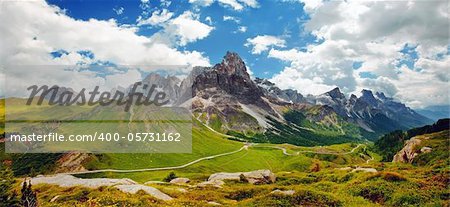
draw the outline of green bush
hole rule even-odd
[[[174,172],[170,172],[163,180],[165,182],[169,182],[174,179],[178,177],[176,175]]]
[[[360,196],[375,203],[378,203],[383,204],[388,200],[390,199],[394,190],[393,186],[389,185],[384,181],[376,181],[374,182],[368,181],[361,184],[354,186],[351,190],[352,193],[356,196]]]
[[[310,190],[301,190],[297,190],[297,191],[294,195],[272,194],[267,195],[254,200],[253,203],[256,206],[281,206],[279,207],[288,206],[326,206],[335,207],[342,206],[342,202],[332,195],[333,194],[319,192]]]

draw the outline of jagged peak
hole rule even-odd
[[[371,105],[376,106],[379,101],[379,100],[375,98],[372,91],[370,90],[364,89],[361,91],[362,95],[360,98],[366,102]]]
[[[221,63],[214,66],[214,67],[217,71],[231,75],[233,74],[244,77],[250,79],[250,75],[248,74],[246,66],[244,62],[238,54],[234,52],[227,51],[226,55],[224,56],[222,61]]]
[[[339,87],[336,87],[330,91],[326,92],[325,94],[326,94],[333,98],[344,99],[345,97],[345,95],[340,91]]]
[[[373,92],[372,91],[367,89],[363,89],[361,92],[363,97],[364,96],[372,96],[373,98]]]
[[[379,98],[383,100],[384,100],[388,99],[383,92],[376,92],[375,95]]]

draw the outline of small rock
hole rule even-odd
[[[61,196],[59,195],[58,195],[54,197],[49,201],[52,202],[53,202]]]
[[[209,201],[208,204],[210,205],[219,206],[223,204],[221,204],[213,201]]]
[[[277,190],[272,191],[271,194],[279,194],[288,195],[292,195],[296,192],[293,190],[285,190],[285,191],[277,189]]]
[[[376,169],[372,168],[364,168],[358,167],[354,169],[353,168],[352,172],[360,171],[369,172],[376,173],[377,171]]]
[[[170,183],[175,184],[185,184],[190,182],[190,179],[186,178],[174,178],[176,179],[172,179],[170,182]]]
[[[341,167],[343,168],[338,168],[338,170],[346,171],[351,170],[353,169],[350,167]]]
[[[420,153],[428,153],[432,151],[432,148],[428,147],[422,147],[420,151],[422,152]]]

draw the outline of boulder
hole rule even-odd
[[[81,186],[91,188],[97,188],[101,186],[125,185],[138,184],[130,179],[125,178],[121,179],[100,178],[96,178],[88,179],[77,178],[71,175],[63,174],[57,174],[50,176],[41,176],[35,177],[30,179],[31,184],[34,185],[42,183],[48,184],[52,184],[57,185],[63,187],[68,187]]]
[[[175,184],[185,184],[190,182],[190,179],[186,178],[174,178],[176,179],[172,179],[170,182],[170,183]]]
[[[267,184],[275,182],[276,178],[275,174],[273,173],[269,170],[265,169],[266,170],[259,170],[248,172],[244,172],[228,173],[224,172],[212,174],[208,179],[208,181],[221,180],[234,180],[239,181],[243,179],[247,181],[252,184]]]
[[[123,192],[134,194],[141,190],[150,195],[158,199],[166,201],[170,200],[174,199],[173,198],[166,194],[162,192],[155,188],[148,186],[137,184],[133,184],[135,185],[119,185],[115,186],[115,187]]]
[[[142,190],[150,195],[154,196],[155,198],[167,201],[172,199],[171,197],[163,193],[157,189],[152,187],[138,184],[134,181],[130,179],[125,178],[121,179],[97,178],[87,179],[77,178],[71,175],[63,174],[58,174],[50,176],[41,176],[35,177],[30,179],[31,184],[35,185],[45,183],[43,184],[48,184],[57,185],[63,187],[72,187],[79,186],[91,188],[97,188],[101,186],[111,186],[117,188],[123,192],[130,193],[135,193],[140,190]],[[56,196],[51,200],[56,200],[57,198]]]
[[[415,150],[416,146],[420,145],[421,144],[421,140],[415,137],[414,137],[409,140],[406,141],[404,147],[398,152],[394,155],[392,163],[393,162],[398,162],[407,163],[411,163],[413,160],[418,154]]]
[[[209,186],[218,188],[222,188],[222,185],[226,184],[223,182],[225,181],[219,180],[210,180],[212,181],[207,181],[200,183],[195,186],[200,187],[207,187]]]

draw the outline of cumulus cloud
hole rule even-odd
[[[164,40],[171,42],[181,46],[185,46],[187,44],[207,37],[214,28],[214,27],[210,26],[199,21],[199,15],[195,14],[190,11],[186,11],[174,19],[167,22],[164,26],[164,30],[159,34],[158,33],[158,38]]]
[[[274,82],[290,87],[285,84],[297,72],[300,81],[315,80],[309,82],[316,88],[327,88],[322,86],[339,86],[349,93],[358,91],[363,88],[378,90],[388,93],[414,107],[418,107],[436,104],[448,104],[448,89],[449,82],[448,63],[448,33],[449,27],[447,6],[445,1],[323,1],[301,0],[311,19],[303,25],[306,31],[316,36],[318,42],[310,45],[301,51],[294,49],[279,50],[273,48],[269,53],[269,57],[276,58],[291,64],[273,77]],[[416,45],[417,60],[409,59],[414,62],[414,68],[409,68],[399,62],[405,59],[405,55],[401,52],[405,45]],[[370,72],[375,78],[360,77],[360,72]],[[355,70],[352,66],[356,62],[362,62],[361,68]],[[307,92],[304,88],[296,89]],[[297,87],[306,87],[303,85],[297,85]]]
[[[218,2],[219,4],[237,11],[241,11],[242,10],[246,7],[256,8],[259,7],[257,0],[211,0],[189,0],[189,3],[191,3],[195,5],[206,7],[209,6],[215,2]]]
[[[286,42],[285,40],[275,36],[265,35],[259,35],[253,38],[248,38],[246,43],[245,44],[246,47],[252,47],[251,51],[253,55],[254,54],[260,54],[265,51],[266,51],[271,47],[285,47]]]
[[[148,37],[137,34],[137,28],[128,26],[118,25],[115,20],[99,20],[95,19],[83,20],[76,20],[66,15],[62,9],[43,1],[9,2],[1,5],[0,14],[2,21],[0,27],[2,51],[0,49],[0,66],[6,70],[22,65],[79,65],[103,62],[109,62],[118,65],[142,66],[149,65],[210,65],[209,60],[203,53],[196,51],[179,50],[172,45],[156,41],[152,37]],[[105,85],[105,81],[120,79],[116,78],[109,79],[105,76],[97,76],[96,72],[80,71],[76,70],[69,74],[62,69],[57,73],[43,73],[42,71],[38,74],[48,78],[52,76],[59,77],[62,83],[68,83],[75,78],[80,85],[101,84]],[[203,37],[207,34],[193,35],[189,33],[191,28],[180,26],[179,33],[182,37],[181,39],[186,42]],[[123,80],[135,80],[129,77],[137,77],[135,71],[131,73],[121,73]],[[58,57],[54,57],[51,53],[55,51],[65,51]],[[84,55],[80,51],[89,51],[93,56]],[[31,74],[36,71],[28,71],[24,70],[23,74]],[[181,25],[184,23],[179,21],[175,25]]]
[[[223,16],[223,21],[232,21],[238,24],[240,23],[240,19],[236,17],[232,16],[225,16],[227,15]]]
[[[143,19],[140,15],[137,20],[137,25],[139,26],[146,25],[150,25],[154,26],[155,25],[159,25],[163,23],[169,21],[167,20],[171,19],[174,14],[166,9],[161,9],[163,10],[158,10],[154,11],[150,17],[146,19]]]

